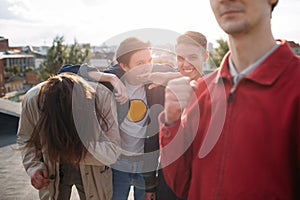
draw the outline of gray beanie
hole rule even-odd
[[[118,61],[118,58],[130,52],[138,50],[146,49],[151,47],[151,43],[148,41],[149,42],[144,42],[139,39],[134,37],[130,37],[121,42],[116,51],[115,57]]]

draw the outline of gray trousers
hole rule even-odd
[[[61,164],[60,165],[60,170],[59,168],[60,174],[59,192],[58,199],[61,200],[69,200],[71,196],[72,188],[73,185],[75,185],[79,195],[80,199],[81,200],[86,200],[84,189],[83,185],[80,171],[79,167],[74,166],[74,165],[63,163]]]

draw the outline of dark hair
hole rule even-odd
[[[201,47],[205,50],[206,50],[207,45],[207,41],[206,37],[202,34],[198,32],[192,31],[188,31],[181,35],[179,36],[176,41],[177,41],[177,44],[185,43],[186,44],[192,44]]]
[[[80,88],[80,93],[86,98],[91,99],[94,92],[94,89],[80,77],[74,74],[62,73],[62,74],[50,77],[40,89],[38,95],[38,106],[40,113],[40,118],[34,129],[32,134],[25,147],[35,147],[37,154],[43,149],[49,157],[50,160],[57,161],[62,161],[76,165],[80,162],[82,158],[86,155],[87,149],[82,142],[78,134],[74,121],[72,107],[72,94],[75,83],[77,88]]]
[[[272,12],[276,6],[277,5],[279,0],[277,2],[272,5],[271,10]]]

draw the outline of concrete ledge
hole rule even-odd
[[[0,112],[6,114],[11,115],[16,117],[20,117],[21,111],[22,109],[21,102],[15,102],[8,100],[0,98]]]

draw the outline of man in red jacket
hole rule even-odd
[[[189,200],[230,199],[300,199],[300,91],[298,82],[300,78],[300,59],[291,50],[286,41],[274,39],[271,29],[271,18],[272,12],[279,0],[209,0],[219,26],[228,34],[230,52],[225,56],[219,69],[196,82],[190,82],[186,78],[176,79],[169,82],[166,90],[164,111],[159,117],[161,124],[160,134],[161,156],[164,174],[166,181],[173,191],[180,197],[188,197]]]

